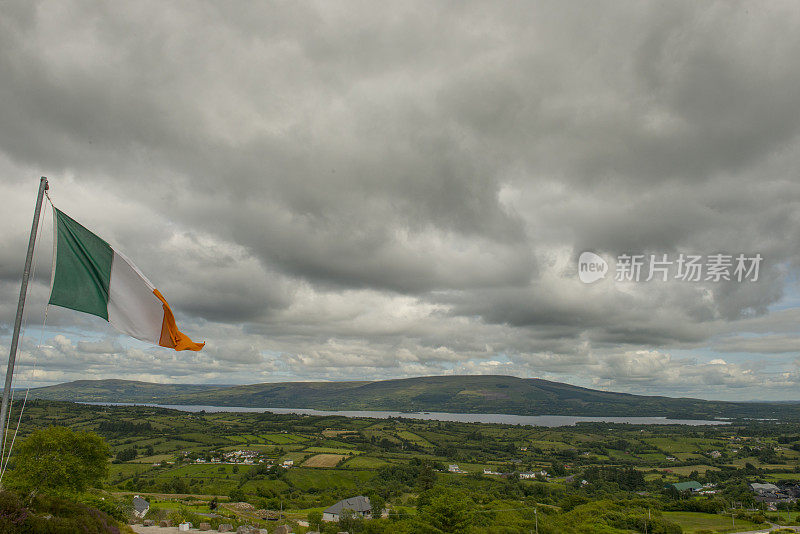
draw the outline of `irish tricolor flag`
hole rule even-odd
[[[54,207],[54,219],[56,223],[54,260],[49,303],[95,315],[107,320],[118,330],[135,338],[177,350],[201,350],[205,343],[196,343],[178,330],[171,309],[162,295],[146,277],[125,257],[111,248],[109,244]]]

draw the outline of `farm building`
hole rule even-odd
[[[336,503],[323,511],[323,521],[338,521],[342,511],[346,509],[352,511],[354,516],[357,516],[369,518],[371,513],[371,505],[368,497],[362,496],[358,496],[346,499]]]
[[[776,503],[789,503],[795,501],[790,487],[783,489],[771,483],[762,484],[756,483],[751,483],[750,486],[755,495],[755,500],[758,502],[762,502],[774,505]]]
[[[680,492],[687,491],[695,492],[700,490],[704,487],[699,482],[695,481],[690,481],[686,482],[683,482],[671,484],[675,489]]]
[[[751,483],[750,485],[753,492],[757,494],[772,493],[778,492],[779,490],[778,486],[770,483],[763,484],[759,483]]]

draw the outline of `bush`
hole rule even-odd
[[[0,534],[11,534],[23,532],[29,534],[71,534],[77,532],[89,534],[119,534],[124,531],[129,532],[128,527],[121,527],[114,518],[95,508],[83,504],[41,495],[33,499],[30,505],[25,506],[18,495],[3,490],[0,494]]]
[[[577,507],[571,511],[560,515],[555,518],[558,533],[580,534],[606,532],[615,532],[611,528],[627,531],[644,532],[646,524],[649,533],[656,534],[679,534],[683,531],[680,526],[662,517],[660,512],[653,510],[650,518],[642,501],[615,501],[606,500],[591,502]]]
[[[572,510],[578,506],[585,504],[590,501],[586,497],[579,495],[575,494],[571,494],[566,496],[558,503],[564,512],[568,512]]]
[[[167,519],[169,513],[167,510],[160,508],[151,505],[144,517],[144,519],[152,519],[157,523],[163,520]]]
[[[246,497],[244,491],[240,488],[235,488],[229,493],[229,497],[232,502],[241,502],[245,501]]]
[[[76,500],[81,503],[97,509],[105,513],[120,522],[125,523],[131,518],[133,510],[132,502],[128,500],[123,500],[115,498],[109,495],[103,497],[91,495],[83,495]]]
[[[227,523],[231,524],[235,527],[239,527],[239,523],[227,517],[213,517],[202,516],[182,506],[177,510],[170,511],[167,517],[173,522],[174,526],[184,522],[192,523],[196,527],[202,522],[206,522],[210,523],[212,529],[217,529],[221,523]]]
[[[689,499],[673,501],[664,504],[663,509],[667,511],[680,511],[695,512],[710,513],[712,514],[717,513],[725,509],[725,502],[719,499],[706,499],[708,498],[698,499]]]

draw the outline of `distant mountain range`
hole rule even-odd
[[[83,402],[113,402],[285,408],[308,408],[326,410],[361,410],[430,411],[461,413],[496,413],[526,415],[645,416],[700,419],[731,418],[752,418],[800,420],[800,403],[766,403],[709,401],[699,399],[636,395],[595,390],[541,379],[525,379],[508,376],[438,376],[376,381],[306,382],[289,382],[231,386],[215,385],[160,384],[123,380],[83,380],[33,389],[30,398]]]

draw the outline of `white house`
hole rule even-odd
[[[133,497],[133,501],[134,515],[139,518],[143,518],[147,513],[150,507],[149,502],[142,498],[138,495]]]

